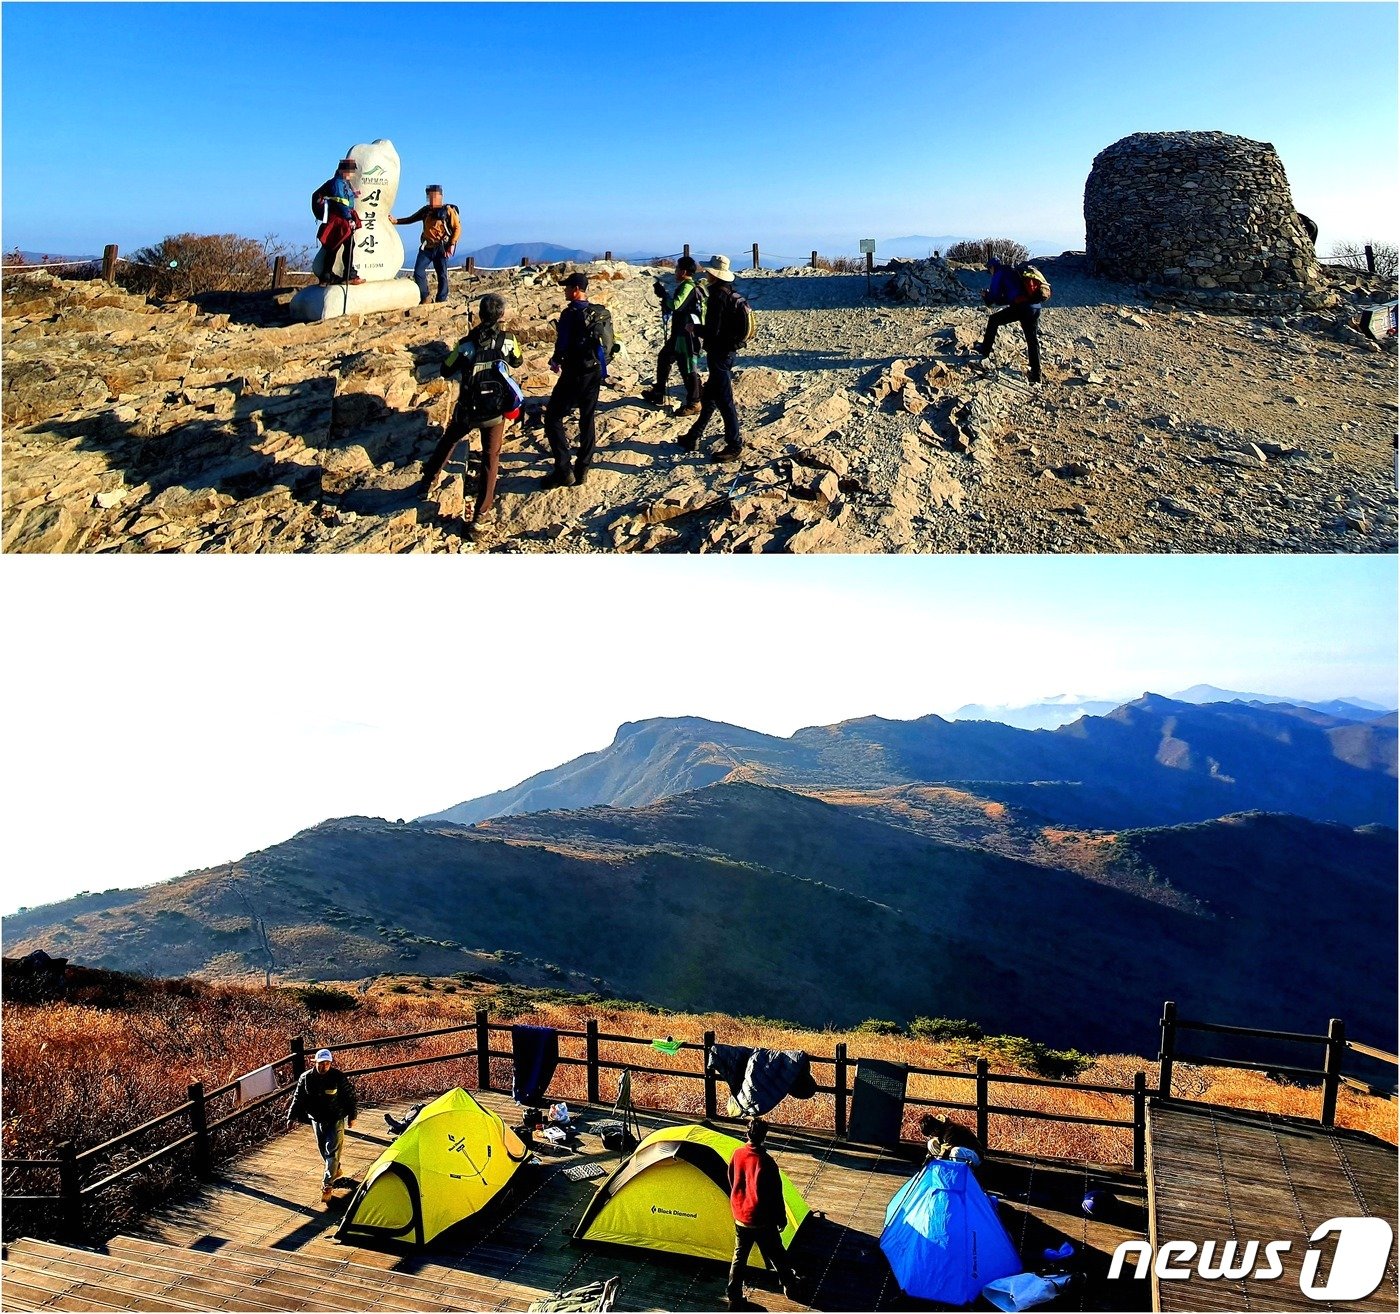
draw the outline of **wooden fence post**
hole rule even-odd
[[[612,253],[609,249],[604,254],[604,260],[610,262],[612,261],[613,257]]]
[[[530,261],[529,256],[522,256],[521,261],[521,267],[525,268],[529,267]]]
[[[835,1048],[835,1074],[834,1078],[835,1094],[835,1134],[838,1139],[844,1139],[847,1132],[847,1108],[846,1104],[847,1084],[847,1047],[845,1042],[839,1042]]]
[[[187,1091],[190,1108],[190,1120],[194,1138],[192,1154],[195,1174],[201,1178],[209,1177],[212,1166],[212,1156],[203,1083],[197,1081],[188,1085]]]
[[[683,243],[683,257],[690,257],[691,253],[690,243]]]
[[[1367,243],[1364,248],[1367,270],[1371,274],[1375,274],[1375,258],[1373,246]]]
[[[598,1024],[595,1019],[588,1019],[586,1023],[587,1101],[591,1104],[600,1103],[599,1078],[599,1055]]]
[[[285,255],[277,255],[274,260],[272,270],[271,292],[276,292],[281,289],[285,275],[286,259]]]
[[[1138,1173],[1145,1171],[1146,1101],[1146,1075],[1140,1071],[1134,1074],[1133,1099],[1133,1170]]]
[[[1158,1092],[1159,1098],[1169,1098],[1176,1039],[1176,1006],[1174,1001],[1165,1001],[1161,1021],[1161,1036],[1159,1057],[1160,1069]]]
[[[988,1113],[989,1097],[988,1064],[986,1058],[979,1058],[976,1063],[976,1137],[984,1149],[990,1149],[988,1142]]]
[[[477,1089],[482,1090],[490,1090],[490,1065],[488,1015],[486,1010],[477,1010],[475,1015],[476,1029],[477,1064]]]
[[[84,1240],[83,1212],[80,1182],[75,1147],[72,1142],[64,1142],[57,1148],[61,1201],[61,1225],[66,1238],[75,1244]]]
[[[104,247],[104,252],[102,260],[102,270],[101,274],[103,281],[110,283],[115,282],[115,273],[119,247],[115,244],[109,244]]]
[[[707,1030],[703,1036],[702,1064],[704,1068],[704,1094],[705,1116],[709,1120],[717,1117],[717,1099],[716,1078],[708,1071],[708,1055],[716,1040],[715,1033]]]
[[[752,244],[752,267],[756,270],[760,268],[760,251],[759,244],[756,242]]]
[[[811,267],[815,270],[818,266],[818,252],[814,250],[811,254]]]
[[[465,266],[466,271],[469,275],[475,272],[475,256],[467,256]]]
[[[1324,1067],[1323,1097],[1320,1121],[1322,1126],[1329,1127],[1334,1125],[1342,1061],[1345,1050],[1345,1026],[1341,1019],[1333,1018],[1329,1020]]]
[[[291,1039],[289,1047],[290,1051],[292,1075],[294,1083],[301,1076],[306,1069],[306,1065],[304,1049],[304,1041],[302,1037],[296,1037]]]

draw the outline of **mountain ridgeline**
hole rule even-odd
[[[457,804],[421,819],[469,825],[495,816],[602,805],[632,807],[725,780],[744,780],[793,788],[840,786],[863,789],[932,782],[976,782],[980,793],[1020,801],[1029,782],[1038,782],[1037,807],[1067,824],[1113,828],[1195,822],[1237,811],[1268,810],[1354,825],[1396,822],[1396,722],[1394,713],[1362,721],[1286,704],[1194,704],[1147,694],[1102,716],[1087,716],[1051,732],[1023,730],[988,721],[947,721],[934,715],[903,723],[872,717],[798,731],[787,740],[696,718],[661,719],[624,724],[609,747],[531,777],[510,789]]]
[[[383,971],[456,972],[626,996],[677,1008],[850,1025],[868,1018],[968,1017],[988,1029],[1086,1049],[1151,1051],[1161,1000],[1174,998],[1188,1016],[1287,1030],[1318,1030],[1335,1014],[1362,1040],[1391,1034],[1396,987],[1395,717],[1356,723],[1297,707],[1191,706],[1151,696],[1052,733],[976,723],[853,721],[780,739],[693,718],[624,725],[612,746],[489,798],[410,824],[363,818],[332,819],[239,861],[143,890],[90,895],[5,919],[6,953],[41,947],[88,964],[161,974],[239,975],[267,967],[289,978],[352,979]],[[266,925],[273,961],[262,952],[256,923]]]

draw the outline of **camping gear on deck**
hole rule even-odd
[[[351,1200],[336,1237],[410,1241],[422,1246],[448,1227],[478,1212],[509,1180],[529,1151],[496,1114],[482,1107],[465,1091],[455,1088],[429,1103],[373,1164]]]
[[[603,1282],[595,1282],[563,1292],[555,1296],[532,1302],[527,1308],[530,1314],[603,1314],[613,1308],[620,1279],[612,1277]]]
[[[619,1244],[729,1263],[734,1251],[735,1230],[729,1195],[728,1164],[742,1142],[702,1125],[689,1125],[661,1129],[648,1135],[599,1188],[574,1233],[575,1240]],[[789,1250],[810,1209],[786,1174],[781,1174],[786,1220],[779,1237],[784,1248]],[[751,1267],[763,1267],[762,1255],[755,1249],[748,1260]]]
[[[808,1056],[801,1051],[781,1051],[715,1044],[706,1052],[706,1072],[723,1080],[730,1090],[735,1108],[730,1112],[752,1117],[767,1113],[787,1096],[799,1099],[811,1098],[816,1092],[815,1082],[811,1075]]]
[[[879,1243],[902,1290],[913,1298],[960,1306],[970,1303],[988,1283],[1023,1272],[1023,1266],[1006,1231],[968,1164],[947,1160],[930,1160],[889,1202]]]
[[[511,1027],[513,1060],[513,1097],[519,1104],[535,1104],[542,1102],[558,1062],[558,1035],[554,1028],[514,1025]]]
[[[1016,1314],[1054,1300],[1071,1281],[1070,1274],[1046,1276],[1029,1273],[1020,1274],[992,1281],[984,1287],[981,1294],[992,1305],[1008,1314]]]
[[[857,1064],[847,1128],[847,1139],[860,1144],[896,1147],[900,1143],[908,1070],[905,1064],[861,1058]]]

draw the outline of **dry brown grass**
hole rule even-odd
[[[667,1070],[676,1076],[633,1074],[634,1100],[641,1106],[699,1119],[704,1109],[699,1050],[669,1056],[650,1047],[651,1037],[697,1042],[711,1029],[723,1043],[801,1050],[827,1058],[845,1040],[852,1062],[857,1056],[967,1073],[957,1077],[910,1077],[910,1097],[954,1103],[974,1102],[972,1071],[977,1057],[987,1057],[993,1070],[1027,1075],[993,1049],[976,1042],[932,1042],[899,1035],[792,1030],[762,1020],[670,1013],[630,1005],[571,1001],[478,982],[436,981],[416,976],[379,979],[364,993],[347,986],[357,1005],[350,1011],[314,1012],[290,989],[192,985],[183,992],[147,993],[127,1003],[8,1004],[4,1017],[3,1149],[7,1158],[46,1157],[64,1140],[89,1148],[184,1102],[188,1083],[199,1079],[209,1091],[287,1052],[291,1036],[303,1036],[307,1049],[468,1023],[479,1006],[491,1009],[493,1022],[523,1021],[581,1032],[588,1017],[596,1018],[601,1032],[646,1038],[648,1044],[601,1043],[603,1061]],[[991,1146],[1009,1153],[1126,1164],[1132,1155],[1130,1131],[995,1115],[989,1126]],[[1174,1093],[1205,1102],[1316,1118],[1320,1092],[1275,1082],[1261,1073],[1178,1065]],[[392,1103],[475,1082],[475,1061],[469,1059],[361,1077],[356,1084],[365,1103]],[[1041,1111],[1130,1119],[1132,1098],[1064,1088],[992,1085],[991,1103]],[[348,1069],[472,1049],[475,1037],[468,1032],[342,1054]],[[1396,1142],[1396,1105],[1343,1088],[1338,1106],[1338,1123]],[[1133,1055],[1099,1056],[1079,1081],[1130,1088],[1136,1071],[1145,1071],[1149,1089],[1158,1081],[1156,1065]],[[820,1094],[809,1101],[787,1101],[775,1115],[780,1122],[829,1131],[833,1125],[833,1097]],[[239,1124],[214,1147],[222,1156],[275,1131],[283,1114],[281,1101]],[[586,1095],[585,1068],[562,1064],[550,1090],[559,1098],[580,1102]],[[164,1143],[160,1138],[93,1168],[103,1173]],[[492,1060],[492,1086],[509,1090],[510,1060]],[[600,1094],[609,1104],[616,1096],[617,1072],[603,1070]],[[563,1037],[560,1051],[567,1057],[584,1057],[583,1038]],[[921,1106],[906,1111],[904,1134],[913,1140]],[[815,1064],[818,1084],[832,1084],[832,1066]],[[211,1118],[232,1110],[230,1101],[210,1109]],[[492,1048],[509,1049],[508,1038],[495,1034]],[[24,1190],[7,1172],[6,1191]],[[123,1198],[128,1211],[141,1201]],[[954,1114],[972,1125],[972,1113]]]

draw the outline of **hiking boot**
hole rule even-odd
[[[742,454],[741,446],[733,444],[726,444],[725,446],[711,453],[709,459],[711,463],[728,463],[739,459]]]
[[[348,284],[355,286],[362,285],[365,281],[363,278],[357,275],[347,280]]]
[[[575,485],[576,481],[574,474],[571,469],[566,468],[562,470],[556,469],[542,481],[540,486],[542,490],[549,490],[561,487],[571,487]]]
[[[698,401],[686,404],[677,410],[676,414],[680,416],[698,415],[703,407]]]
[[[646,402],[656,405],[660,405],[664,403],[665,399],[665,391],[654,387],[642,392],[641,399]]]
[[[693,454],[697,450],[698,442],[697,437],[690,433],[687,433],[676,439],[678,447],[684,452]]]
[[[323,1204],[331,1202],[333,1194],[332,1187],[328,1185],[323,1187],[321,1194],[321,1199]]]
[[[1043,381],[1042,377],[1037,374],[1028,378],[1029,385],[1033,387],[1038,387],[1042,385]]]
[[[972,350],[978,355],[985,359],[990,356],[991,348],[981,343],[973,346]]]
[[[588,464],[580,462],[575,464],[574,471],[574,482],[576,486],[582,486],[585,482],[588,474],[589,468]]]

